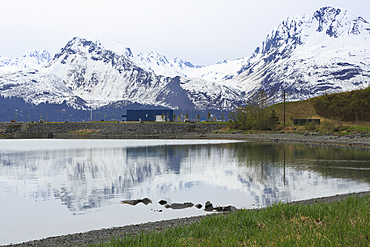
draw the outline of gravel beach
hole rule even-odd
[[[200,220],[205,217],[212,217],[213,213],[207,216],[201,216],[160,221],[134,225],[97,230],[81,233],[53,237],[6,246],[88,246],[92,244],[96,244],[109,241],[114,238],[120,238],[129,235],[134,235],[144,231],[160,231],[172,227],[180,225],[187,225]],[[228,134],[207,133],[203,134],[190,134],[183,138],[222,139],[231,139],[257,141],[275,142],[282,143],[298,143],[318,145],[336,145],[354,147],[359,147],[370,148],[370,138],[362,134],[358,134],[349,136],[335,136],[331,135],[319,136],[315,134],[307,134],[303,135],[283,133],[265,134],[244,134],[238,133]],[[369,195],[370,191],[358,193],[344,194],[320,198],[315,198],[308,200],[293,202],[295,204],[312,204],[318,202],[330,202],[347,198],[349,196],[360,196]]]
[[[351,134],[353,135],[340,136],[331,134],[325,135],[319,135],[316,133],[297,134],[287,133],[272,133],[250,134],[242,134],[237,132],[235,133],[229,134],[207,133],[197,138],[214,139],[233,139],[237,140],[258,141],[270,142],[283,143],[296,143],[309,144],[324,145],[337,146],[360,147],[370,147],[370,135],[363,133]]]

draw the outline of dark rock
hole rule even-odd
[[[138,205],[136,204],[140,203],[144,203],[146,205],[150,203],[152,203],[152,202],[149,198],[145,198],[143,199],[131,200],[127,200],[121,201],[121,204]]]
[[[122,204],[136,205],[141,201],[139,200],[125,200],[121,201],[121,205]]]
[[[205,209],[203,210],[208,211],[212,211],[213,209],[213,204],[209,201],[208,200],[205,204]]]
[[[146,205],[150,203],[152,203],[152,199],[151,201],[149,198],[145,198],[141,201]]]
[[[160,205],[164,205],[167,204],[167,201],[163,200],[160,200],[159,203]]]
[[[232,212],[237,210],[237,208],[231,205],[223,207],[220,207],[222,206],[214,208],[214,210],[216,210],[218,212]]]
[[[169,205],[170,204],[166,204],[165,206],[166,208],[179,209],[189,208],[194,206],[194,204],[190,202],[187,202],[183,203],[173,203]]]
[[[196,204],[195,207],[199,209],[203,208],[202,207],[202,205],[200,204]]]
[[[237,208],[231,205],[227,206],[222,206],[216,207],[214,208],[212,203],[209,201],[207,201],[205,205],[205,209],[203,210],[207,211],[211,211],[216,210],[218,212],[231,212],[237,210]]]

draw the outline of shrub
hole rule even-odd
[[[274,130],[279,122],[279,118],[276,115],[275,110],[263,109],[257,106],[253,106],[249,105],[249,106],[237,108],[235,112],[230,112],[229,117],[234,121],[230,123],[232,127],[244,130],[248,130],[252,129],[259,130]]]
[[[343,131],[345,127],[343,125],[342,121],[338,120],[324,120],[320,125],[320,130],[325,131],[329,131],[334,132]]]
[[[307,130],[309,131],[313,131],[317,130],[318,126],[318,124],[316,124],[316,123],[312,121],[313,122],[306,123],[304,127],[306,131]]]

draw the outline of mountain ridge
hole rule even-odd
[[[257,47],[245,66],[239,72],[235,82],[245,82],[251,81],[248,88],[243,89],[251,92],[263,89],[269,91],[273,88],[280,92],[286,90],[291,91],[294,99],[305,99],[317,96],[325,92],[334,92],[339,89],[343,91],[348,91],[369,85],[370,78],[369,69],[370,62],[369,53],[365,48],[370,46],[369,40],[370,28],[369,23],[365,21],[358,23],[362,18],[348,15],[346,11],[328,7],[324,7],[317,11],[310,17],[306,16],[296,19],[288,19],[284,21],[274,30],[268,36],[261,46]],[[349,74],[353,71],[361,69],[361,73]],[[337,20],[351,20],[339,25],[343,23]],[[359,74],[364,74],[359,79],[355,76]],[[301,91],[302,86],[309,89]],[[339,34],[343,35],[343,39],[339,39]],[[358,30],[353,33],[349,30]],[[325,87],[320,83],[326,83]]]
[[[40,67],[9,71],[0,70],[0,94],[4,97],[21,97],[27,102],[37,105],[46,102],[56,104],[66,102],[72,107],[86,110],[92,108],[96,109],[119,102],[124,102],[191,110],[233,110],[238,106],[245,105],[251,95],[261,90],[265,91],[273,102],[281,101],[280,95],[286,90],[291,101],[307,99],[326,93],[351,90],[368,87],[370,79],[370,24],[361,17],[350,14],[347,10],[324,6],[310,15],[289,17],[278,25],[255,50],[251,56],[230,61],[226,60],[210,66],[199,66],[178,58],[171,60],[155,51],[134,55],[131,50],[107,34],[102,34],[93,39],[73,38],[50,60]]]

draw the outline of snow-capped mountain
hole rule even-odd
[[[247,93],[263,89],[269,92],[287,90],[291,100],[301,100],[317,96],[325,93],[347,91],[363,88],[370,85],[370,24],[361,17],[357,17],[345,10],[328,7],[323,7],[310,16],[305,15],[288,18],[269,34],[263,43],[255,51],[244,66],[229,81],[224,80],[225,85],[238,87]]]
[[[355,16],[346,10],[329,7],[322,7],[311,15],[289,17],[275,28],[249,58],[241,58],[231,61],[226,60],[210,66],[204,66],[200,68],[190,67],[176,67],[175,74],[187,77],[200,78],[235,89],[239,89],[249,95],[256,91],[263,89],[271,94],[278,94],[285,90],[289,93],[289,100],[299,100],[306,99],[327,93],[353,90],[367,87],[370,83],[370,24],[361,17]],[[165,72],[148,63],[147,64],[156,74],[167,73],[175,66],[167,67]],[[152,64],[157,63],[153,56]]]
[[[49,52],[45,50],[40,51],[34,50],[30,50],[23,53],[18,57],[14,59],[3,57],[0,56],[0,69],[3,70],[5,69],[10,70],[29,69],[36,69],[40,68],[46,64],[51,61],[51,56]]]
[[[92,107],[97,108],[114,102],[125,101],[147,105],[158,105],[178,109],[232,109],[242,102],[243,94],[239,91],[211,82],[199,79],[190,80],[180,77],[169,77],[158,75],[151,71],[143,68],[136,64],[131,52],[127,49],[122,49],[117,52],[117,46],[107,40],[103,41],[99,39],[89,40],[78,38],[74,38],[54,56],[52,61],[38,71],[26,71],[9,73],[0,77],[1,93],[7,97],[22,97],[28,102],[36,104],[46,102],[59,104],[64,101],[68,102],[76,108]]]
[[[25,56],[24,61],[30,58],[35,64],[44,65],[36,69],[31,66],[21,70],[2,72],[0,76],[0,94],[4,97],[20,97],[36,105],[45,102],[59,104],[64,101],[73,107],[85,109],[90,107],[97,108],[117,102],[126,102],[168,107],[175,109],[188,109],[205,110],[209,109],[230,110],[247,102],[249,95],[262,89],[271,94],[278,94],[286,89],[290,100],[306,99],[326,93],[352,90],[367,87],[370,83],[370,25],[367,21],[344,10],[331,7],[324,7],[309,15],[290,17],[285,20],[272,31],[249,58],[242,58],[231,61],[226,60],[211,66],[195,66],[190,62],[177,58],[171,60],[155,51],[136,55],[127,47],[108,34],[102,34],[92,39],[73,38],[51,59],[36,59],[39,55]]]

